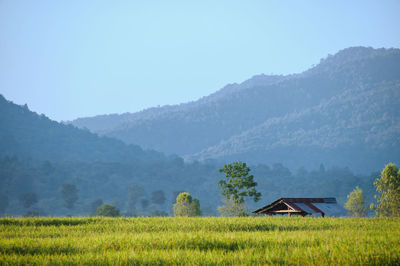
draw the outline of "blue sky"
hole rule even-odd
[[[158,105],[175,104],[195,100],[216,91],[228,83],[241,82],[257,74],[286,74],[302,72],[321,59],[349,46],[400,47],[400,1],[266,1],[171,1],[154,0],[138,1],[108,1],[0,0],[0,94],[18,104],[28,104],[31,110],[42,113],[57,121],[109,113],[133,112]]]

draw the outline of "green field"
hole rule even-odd
[[[94,218],[0,218],[0,265],[28,264],[32,265],[55,264],[226,264],[325,264],[400,264],[400,219],[338,218],[267,217],[229,218]]]

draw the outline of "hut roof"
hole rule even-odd
[[[259,214],[296,214],[305,216],[306,215],[338,216],[344,216],[346,212],[337,202],[335,198],[331,197],[332,198],[281,198],[275,201],[268,205],[254,211],[252,213]]]

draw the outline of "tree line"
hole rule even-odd
[[[60,163],[33,161],[25,161],[14,158],[2,158],[0,162],[0,215],[21,215],[34,216],[97,215],[97,208],[105,203],[112,205],[119,209],[122,216],[159,216],[174,215],[174,205],[179,194],[183,192],[191,193],[192,200],[186,198],[189,203],[181,205],[190,206],[192,201],[201,203],[202,215],[209,216],[222,215],[227,216],[248,215],[247,209],[257,208],[256,202],[261,199],[265,204],[283,196],[298,197],[314,197],[333,196],[337,198],[339,204],[344,205],[349,200],[348,196],[351,191],[358,187],[352,197],[357,196],[361,189],[364,202],[374,202],[372,209],[363,205],[367,216],[371,216],[374,212],[382,212],[378,206],[384,205],[393,192],[384,197],[379,205],[378,198],[373,198],[377,192],[374,183],[380,173],[374,173],[369,176],[354,175],[349,169],[336,167],[326,168],[322,163],[318,169],[309,171],[302,167],[294,173],[280,163],[270,166],[262,164],[251,166],[251,176],[250,169],[245,163],[235,162],[226,165],[221,169],[215,163],[183,163],[180,159],[167,164],[162,162],[145,165],[139,162],[130,164],[114,163],[84,163],[72,162]],[[242,172],[244,180],[230,183],[230,175],[239,177]],[[232,185],[236,182],[240,185],[236,190],[240,191],[237,195]],[[246,198],[255,200],[243,202]],[[393,168],[384,172],[393,172]],[[366,214],[353,214],[361,216]]]

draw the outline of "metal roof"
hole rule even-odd
[[[345,216],[346,212],[343,207],[337,204],[336,199],[332,197],[328,198],[281,198],[275,201],[268,205],[254,211],[253,213],[260,214],[283,214],[288,213],[304,215],[317,215],[321,214],[323,216]],[[288,208],[284,210],[283,206],[287,206]]]
[[[315,204],[312,204],[325,213],[325,215],[329,216],[333,216],[335,217],[340,216],[344,216],[346,215],[346,211],[343,207],[336,203],[330,204],[332,203],[313,203]]]
[[[304,211],[310,214],[314,214],[319,213],[315,210],[314,210],[305,204],[303,203],[296,203],[296,205],[302,209]]]

